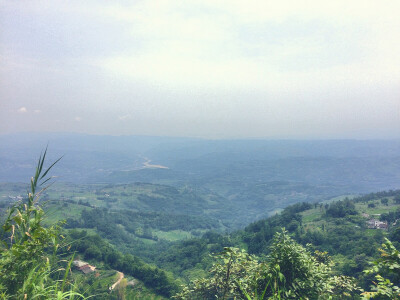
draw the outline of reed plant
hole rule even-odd
[[[2,236],[0,246],[0,299],[86,299],[83,295],[77,292],[70,275],[70,270],[72,259],[62,260],[57,254],[63,246],[60,232],[61,224],[54,224],[47,227],[43,225],[45,213],[40,202],[40,197],[51,184],[53,178],[48,175],[50,171],[61,158],[52,163],[48,168],[44,168],[47,151],[47,146],[45,150],[40,156],[36,168],[35,173],[30,182],[30,187],[26,198],[12,205],[8,211],[5,221],[2,227]]]

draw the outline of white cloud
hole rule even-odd
[[[19,113],[27,113],[28,111],[26,107],[21,107],[17,110],[18,112]]]
[[[251,132],[251,124],[261,132],[263,128],[283,128],[293,126],[294,131],[305,127],[320,128],[325,121],[327,128],[338,126],[338,116],[345,116],[351,125],[355,115],[368,126],[374,127],[373,117],[398,125],[398,116],[394,119],[392,111],[400,111],[397,95],[400,78],[400,0],[380,1],[371,0],[338,1],[296,0],[269,1],[261,0],[192,0],[126,1],[127,6],[118,1],[56,1],[44,0],[40,6],[31,2],[7,2],[0,9],[5,17],[5,29],[0,42],[0,74],[5,80],[0,86],[1,105],[15,112],[15,103],[27,103],[25,99],[32,99],[28,107],[47,107],[42,119],[51,111],[64,116],[66,120],[82,121],[81,114],[85,121],[75,126],[85,131],[91,122],[93,130],[146,130],[153,124],[155,133],[160,127],[167,133],[179,129],[185,135],[204,127],[192,124],[208,124],[201,130],[213,132],[220,125],[220,132],[229,131],[231,124],[242,122],[238,128]],[[101,129],[104,119],[111,115],[108,125]],[[97,108],[95,115],[90,113],[95,104]],[[135,126],[126,126],[128,120]]]
[[[37,114],[41,113],[42,111],[38,109],[35,109],[33,112]]]
[[[395,82],[400,80],[400,40],[394,37],[400,36],[400,22],[395,7],[400,8],[400,2],[394,0],[387,3],[372,1],[283,1],[279,2],[255,1],[250,4],[246,1],[202,1],[186,2],[167,0],[158,2],[145,1],[134,7],[113,6],[108,12],[108,16],[131,24],[132,36],[143,38],[143,45],[139,52],[119,54],[95,60],[94,64],[116,77],[124,78],[174,88],[203,87],[218,87],[222,88],[237,87],[249,89],[271,89],[278,90],[295,84],[305,86],[326,85],[337,82],[345,82],[369,85],[387,80]],[[307,22],[317,28],[309,33],[295,32],[293,37],[284,34],[295,25],[306,26]],[[251,34],[255,27],[259,35],[252,42],[246,41],[246,35]],[[265,40],[263,35],[270,34],[276,35],[273,41]],[[319,32],[318,26],[327,26],[329,32]],[[258,55],[251,55],[255,49]],[[242,37],[237,34],[242,31]]]
[[[25,3],[23,7],[17,4],[7,4],[6,6],[25,10],[38,15],[59,15],[66,19],[83,20],[82,27],[107,20],[124,25],[129,34],[123,36],[118,32],[107,32],[108,35],[115,35],[116,46],[121,41],[132,41],[132,48],[115,48],[112,55],[96,55],[96,49],[91,49],[93,57],[84,56],[76,63],[98,65],[108,74],[112,74],[115,79],[149,83],[170,88],[207,87],[225,88],[230,87],[268,89],[272,87],[277,89],[288,84],[292,77],[301,85],[305,79],[312,77],[305,84],[328,84],[328,82],[319,82],[319,78],[336,81],[350,80],[358,83],[367,75],[369,85],[383,80],[381,74],[395,81],[400,79],[400,38],[400,19],[396,16],[400,8],[400,2],[396,0],[382,2],[371,0],[338,1],[300,0],[269,1],[257,0],[251,2],[240,0],[195,0],[191,1],[161,0],[157,1],[141,1],[133,3],[111,2],[106,3],[73,1],[57,3],[45,1],[45,9],[39,9],[36,5]],[[300,30],[308,25],[315,28],[309,32]],[[320,32],[322,27],[328,27],[328,32]],[[355,73],[342,77],[348,70]],[[247,40],[247,36],[254,36],[252,41]]]

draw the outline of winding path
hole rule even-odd
[[[112,291],[121,281],[124,277],[124,273],[117,271],[117,272],[119,275],[119,279],[110,287],[110,291]]]

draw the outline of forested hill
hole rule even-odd
[[[243,259],[248,263],[239,265],[248,271],[264,267],[256,262],[272,256],[275,247],[287,247],[305,259],[316,268],[307,271],[311,272],[305,280],[313,286],[320,286],[323,293],[334,293],[330,289],[322,288],[324,280],[329,280],[330,284],[344,284],[346,289],[355,285],[368,291],[374,276],[363,272],[371,262],[379,258],[379,247],[388,236],[396,247],[400,246],[400,228],[398,220],[400,216],[400,190],[363,195],[359,197],[335,199],[318,203],[298,203],[287,207],[277,214],[250,224],[243,229],[229,233],[219,233],[208,230],[213,227],[218,228],[218,224],[208,223],[209,228],[204,227],[202,218],[180,222],[179,215],[174,215],[175,220],[169,222],[164,219],[167,215],[152,211],[116,210],[96,207],[88,201],[69,201],[65,193],[62,200],[48,201],[48,218],[43,220],[50,225],[62,218],[63,214],[55,213],[71,209],[73,213],[79,212],[79,218],[67,220],[63,234],[66,238],[69,251],[76,251],[77,258],[87,261],[98,268],[97,272],[91,275],[83,275],[76,271],[71,272],[77,288],[85,290],[85,295],[101,294],[102,299],[119,298],[117,293],[108,294],[107,288],[113,281],[112,276],[116,271],[125,273],[130,279],[131,286],[121,285],[121,291],[133,297],[170,297],[177,292],[182,291],[178,299],[193,299],[188,293],[193,287],[180,290],[179,285],[195,279],[206,278],[204,284],[215,280],[209,275],[218,276],[214,258],[210,254],[221,253],[232,257],[239,262]],[[98,201],[112,206],[116,203],[109,187],[102,186]],[[180,230],[195,230],[202,237],[181,239],[178,231],[171,230],[183,226]],[[137,188],[144,189],[150,188],[152,192],[165,190],[176,193],[168,187],[139,184]],[[322,262],[329,262],[319,282],[312,275],[314,271],[321,272]],[[384,229],[371,228],[367,222],[373,219],[387,225]],[[353,297],[357,298],[360,293],[359,288],[351,288]],[[356,283],[351,278],[340,277],[345,275],[355,277]],[[257,257],[248,258],[246,252]],[[291,238],[281,229],[286,228]],[[127,186],[121,185],[121,189],[126,191]],[[283,239],[283,244],[279,246],[279,239]],[[226,266],[221,265],[218,270],[223,270]],[[238,251],[234,248],[242,248],[244,252]],[[322,261],[316,264],[316,258]],[[177,234],[176,238],[172,238],[173,234]],[[232,269],[242,274],[240,270]]]
[[[250,224],[241,230],[226,234],[207,232],[200,238],[196,238],[175,242],[160,241],[149,244],[138,244],[127,235],[115,233],[105,236],[99,225],[93,227],[112,244],[116,246],[123,252],[139,255],[144,261],[150,262],[167,271],[184,283],[197,278],[209,277],[209,270],[214,262],[210,254],[222,252],[226,247],[236,247],[244,249],[250,254],[254,254],[261,258],[270,254],[270,248],[276,234],[285,228],[296,242],[307,247],[309,252],[326,253],[333,258],[333,273],[355,277],[357,285],[366,290],[370,289],[371,284],[375,277],[362,272],[369,267],[370,262],[376,260],[380,254],[378,250],[386,237],[390,238],[395,246],[400,247],[400,226],[396,220],[400,219],[400,190],[368,194],[350,199],[344,197],[340,200],[317,203],[298,203],[285,208],[282,212],[268,218]],[[102,260],[102,243],[95,242],[90,244],[76,244],[85,259],[92,260]],[[387,229],[368,228],[368,221],[372,219],[379,220],[388,224]],[[123,258],[117,256],[117,261],[112,265],[117,266],[123,263]],[[80,233],[74,229],[71,233],[75,239]],[[166,281],[166,294],[171,289]],[[99,215],[99,219],[104,220],[105,216]],[[90,241],[93,237],[89,237],[85,240]],[[112,220],[106,219],[112,224]],[[123,245],[132,245],[127,247]]]
[[[357,277],[360,285],[366,288],[371,284],[370,278],[364,274],[363,270],[368,267],[368,263],[379,256],[379,248],[385,237],[389,237],[395,245],[400,246],[400,231],[399,222],[395,221],[400,219],[400,190],[374,193],[351,199],[345,198],[341,200],[322,203],[300,203],[287,207],[280,213],[269,218],[252,223],[243,230],[237,231],[228,235],[213,234],[209,233],[198,239],[183,241],[178,244],[173,245],[155,259],[160,266],[174,270],[175,274],[188,278],[194,276],[209,264],[208,253],[222,251],[223,247],[234,246],[246,249],[249,253],[263,256],[268,254],[270,244],[275,233],[280,231],[282,227],[286,228],[296,241],[312,250],[325,251],[332,256],[335,263],[334,269],[337,273]],[[389,223],[387,229],[368,228],[367,220],[374,219]]]

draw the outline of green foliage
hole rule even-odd
[[[325,282],[328,277],[330,269],[325,264],[317,262],[304,247],[296,243],[284,232],[275,235],[269,256],[269,264],[273,266],[279,266],[280,273],[282,274],[285,279],[283,283],[283,290],[285,290],[285,296],[295,298],[301,296],[309,298],[315,298],[324,291],[325,286]]]
[[[67,238],[67,239],[73,241],[71,248],[81,255],[83,255],[86,260],[94,260],[102,263],[106,266],[123,272],[127,275],[131,275],[140,280],[149,288],[158,294],[168,297],[175,293],[178,290],[173,278],[167,275],[165,271],[147,264],[137,257],[129,254],[123,254],[108,243],[98,235],[87,235],[87,232],[83,231],[71,230]]]
[[[317,253],[317,258],[312,256],[310,252],[290,238],[286,230],[275,234],[269,253],[265,261],[259,263],[256,257],[236,248],[225,248],[223,252],[213,257],[218,261],[212,267],[210,271],[211,277],[195,280],[189,285],[184,287],[182,291],[175,296],[176,299],[329,299],[333,296],[337,299],[350,297],[359,290],[352,278],[344,276],[333,276],[330,264],[330,260],[325,253]]]
[[[349,296],[359,290],[353,278],[345,276],[333,276],[331,260],[326,252],[321,252],[317,251],[314,256],[305,248],[296,242],[284,231],[275,234],[267,260],[270,267],[275,266],[284,279],[280,284],[279,289],[283,294],[284,298],[293,299],[324,299],[333,296],[337,298]],[[278,282],[278,278],[274,278],[274,282]]]
[[[385,242],[380,250],[381,254],[381,258],[373,262],[373,267],[365,271],[368,274],[375,274],[376,282],[375,281],[371,292],[364,292],[363,294],[366,298],[391,299],[400,299],[400,288],[398,283],[400,279],[400,253],[387,238]]]
[[[357,197],[353,199],[354,202],[358,202],[365,203],[372,200],[375,200],[388,197],[394,197],[394,201],[399,204],[400,204],[400,190],[390,190],[388,191],[384,191],[375,193],[371,193]]]
[[[329,207],[326,211],[326,215],[336,218],[342,218],[347,216],[348,215],[356,215],[357,213],[356,209],[355,208],[354,202],[346,198],[342,201],[338,201],[333,203],[329,205]]]
[[[103,233],[105,237],[110,238],[120,230],[119,225],[122,225],[126,232],[130,233],[142,238],[155,239],[152,235],[151,229],[157,229],[163,231],[169,231],[181,229],[185,231],[189,231],[197,229],[209,229],[218,228],[218,223],[214,220],[203,217],[186,215],[174,215],[155,212],[136,212],[129,210],[110,211],[105,208],[95,208],[89,210],[85,209],[81,212],[81,216],[80,220],[68,219],[65,228],[94,228]]]
[[[359,213],[354,215],[345,213],[346,217],[334,217],[326,215],[326,211],[332,206],[334,211],[345,211],[347,207],[358,212],[365,211],[372,196],[368,195],[350,200],[341,201],[338,208],[333,204],[325,206],[318,205],[297,214],[296,209],[289,207],[285,208],[281,213],[267,219],[258,221],[246,227],[244,231],[238,232],[236,240],[244,241],[248,247],[248,252],[258,255],[267,255],[272,241],[272,237],[282,226],[298,223],[297,229],[288,228],[294,240],[304,246],[310,244],[309,249],[313,251],[317,250],[329,253],[333,257],[335,264],[332,268],[336,274],[356,277],[360,286],[366,290],[369,286],[372,276],[363,272],[369,261],[378,257],[378,247],[383,242],[386,231],[366,229],[366,219]],[[375,201],[377,205],[376,209],[369,211],[370,214],[381,213],[381,219],[393,222],[399,218],[395,205],[386,207],[379,201]],[[397,190],[378,194],[385,197],[391,197],[399,193]],[[399,240],[400,232],[395,229],[390,233],[394,241]],[[376,194],[372,194],[374,199],[378,200]]]
[[[272,239],[275,233],[279,231],[283,227],[288,226],[288,232],[294,232],[302,227],[302,217],[300,213],[312,207],[311,203],[299,203],[286,207],[281,213],[267,219],[255,222],[247,226],[243,235],[243,240],[247,243],[249,253],[256,254],[266,253],[268,249],[267,245]]]
[[[400,218],[400,208],[399,208],[395,211],[391,211],[386,213],[382,213],[380,217],[380,220],[385,221],[387,221],[391,223],[395,222],[396,220]]]
[[[389,202],[388,198],[383,198],[382,200],[381,198],[381,203],[387,206],[388,206],[388,202]]]
[[[183,288],[182,292],[179,293],[173,298],[178,299],[223,299],[240,298],[244,296],[244,293],[251,294],[258,289],[258,281],[262,278],[266,276],[265,264],[259,264],[255,256],[247,254],[244,250],[240,250],[237,248],[225,248],[224,251],[212,256],[216,261],[212,266],[210,270],[211,277],[194,280],[191,285]]]
[[[56,254],[60,246],[59,224],[48,227],[43,227],[44,212],[38,202],[41,194],[48,188],[42,186],[52,178],[45,178],[51,168],[56,164],[58,160],[45,170],[43,168],[47,150],[39,158],[34,177],[32,177],[27,199],[14,205],[9,211],[3,226],[4,234],[0,247],[0,289],[2,299],[71,299],[82,296],[72,290],[73,286],[68,277],[70,266],[67,262],[66,271],[62,272]]]

